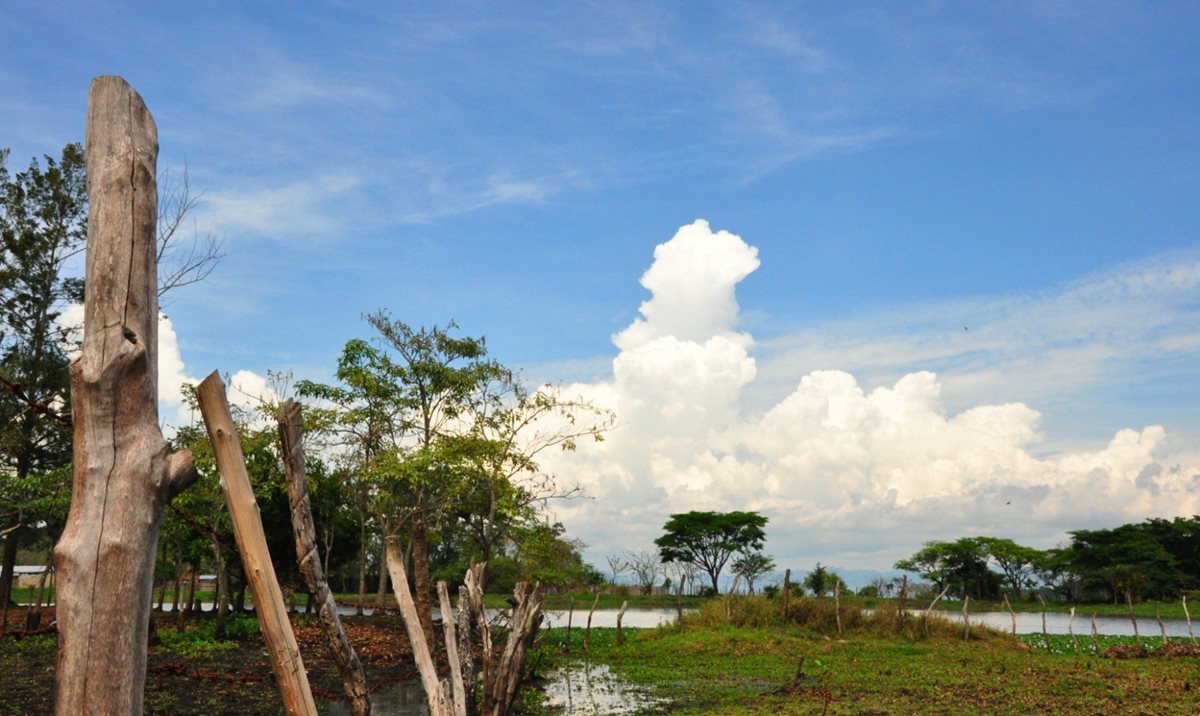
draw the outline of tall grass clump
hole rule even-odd
[[[837,633],[837,612],[833,600],[805,597],[795,597],[791,599],[786,617],[781,614],[780,600],[757,596],[733,595],[725,598],[710,600],[702,604],[696,612],[684,616],[684,628],[708,628],[726,624],[738,627],[753,628],[777,628],[783,626],[795,626],[823,633]],[[854,604],[842,604],[840,612],[843,628],[847,630],[856,628],[863,622],[863,613],[860,607]]]
[[[895,638],[913,641],[935,640],[940,641],[963,640],[964,631],[962,623],[948,618],[939,612],[928,612],[924,610],[899,610],[894,602],[880,600],[872,610],[864,610],[858,601],[843,602],[839,609],[833,599],[802,596],[791,599],[785,616],[779,599],[756,596],[737,595],[705,602],[695,613],[684,616],[683,629],[702,629],[728,625],[741,628],[770,629],[790,627],[803,629],[829,636],[837,635],[839,614],[844,635],[867,635],[883,638]],[[1008,637],[1004,632],[973,624],[969,633],[972,641]]]

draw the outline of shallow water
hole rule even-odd
[[[1095,620],[1097,633],[1101,635],[1114,635],[1131,636],[1135,633],[1131,619],[1127,617],[1098,616]],[[969,614],[970,623],[974,625],[980,624],[1004,631],[1012,631],[1012,618],[1008,612],[981,612]],[[1042,614],[1037,612],[1016,614],[1016,630],[1018,634],[1042,633]],[[1061,613],[1045,613],[1046,632],[1052,634],[1068,634],[1071,626],[1070,615]],[[1189,637],[1188,624],[1184,619],[1162,619],[1163,627],[1169,637],[1184,638]],[[1155,618],[1139,617],[1136,622],[1139,635],[1154,637],[1162,635],[1159,625]],[[1078,610],[1073,625],[1074,634],[1082,636],[1091,634],[1091,616]],[[962,612],[944,611],[939,613],[948,618],[962,622]]]
[[[551,674],[545,688],[547,706],[562,708],[562,713],[568,716],[591,716],[628,714],[654,705],[660,701],[646,694],[644,690],[632,687],[611,672],[607,665],[583,662],[571,667],[557,670]]]
[[[550,673],[544,686],[547,705],[559,709],[562,716],[591,716],[628,714],[655,704],[657,700],[648,696],[641,690],[628,685],[610,671],[606,665],[592,665],[584,662],[568,668],[559,669]],[[428,712],[424,692],[419,680],[388,683],[372,694],[373,712],[379,716],[425,716]],[[349,716],[351,712],[348,701],[325,701],[317,698],[318,712],[330,716]]]

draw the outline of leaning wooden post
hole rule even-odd
[[[1189,636],[1191,641],[1195,643],[1196,638],[1193,632],[1192,622],[1187,604],[1187,597],[1185,594],[1182,598],[1182,603],[1183,609],[1187,623]]]
[[[1126,590],[1126,594],[1129,614],[1133,628],[1135,638],[1135,642],[1140,648],[1141,644],[1141,640],[1134,608],[1132,602],[1131,591]]]
[[[451,682],[453,706],[455,716],[467,716],[467,707],[464,681],[457,644],[453,614],[446,581],[438,581],[437,586],[439,604],[443,625],[444,638],[447,658],[451,674]]]
[[[1004,603],[1010,615],[1011,621],[1011,634],[1015,637],[1017,633],[1017,626],[1015,612],[1012,607],[1006,593],[1004,596]]]
[[[593,616],[601,594],[597,591],[594,598],[593,602],[589,611],[585,629],[584,646],[584,650],[586,651],[590,649],[590,632]]]
[[[56,712],[62,716],[84,714],[138,714],[142,713],[154,562],[165,504],[197,478],[190,451],[171,453],[158,425],[157,346],[156,228],[157,214],[156,163],[158,148],[156,124],[139,95],[121,77],[96,77],[90,87],[86,133],[87,182],[89,199],[84,336],[81,356],[70,365],[74,448],[72,502],[66,526],[54,553],[58,577],[56,617],[58,622]]]
[[[1041,612],[1041,616],[1043,639],[1047,651],[1051,651],[1051,645],[1048,633],[1046,619],[1046,612],[1045,603],[1040,593],[1037,596],[1042,608]]]
[[[564,649],[568,654],[570,651],[570,635],[572,624],[575,597],[573,595],[569,598],[568,619],[564,643]]]
[[[1074,647],[1074,649],[1077,654],[1081,651],[1079,643],[1073,630],[1073,624],[1076,614],[1076,606],[1070,606],[1070,616],[1068,624],[1068,631]]]
[[[616,618],[616,625],[615,642],[618,647],[622,646],[624,639],[622,627],[622,622],[623,616],[627,608],[628,604],[627,600],[624,600]]]
[[[396,536],[388,536],[385,541],[386,560],[393,587],[413,653],[413,657],[425,692],[430,716],[455,716],[449,685],[439,680],[430,645],[426,640],[413,597],[408,585],[408,579]]]
[[[970,634],[969,605],[969,595],[964,595],[963,610],[962,608],[964,629],[964,640],[969,640]]]
[[[840,609],[840,602],[841,586],[840,583],[835,584],[834,592],[835,604],[835,613],[837,632],[840,637],[843,633],[843,626]]]
[[[288,715],[307,714],[315,716],[316,710],[300,652],[291,625],[278,581],[273,568],[255,498],[247,473],[239,440],[229,409],[225,387],[215,370],[197,388],[196,393],[201,411],[214,451],[222,489],[231,515],[236,541],[256,607],[259,624],[270,655],[270,662]]]
[[[316,536],[308,490],[302,442],[301,407],[295,401],[289,400],[278,411],[278,426],[287,481],[293,528],[300,570],[309,590],[319,605],[319,619],[341,677],[354,716],[367,716],[373,711],[362,665],[341,624],[337,606],[325,576],[316,545]]]

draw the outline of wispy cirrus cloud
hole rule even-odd
[[[237,189],[217,189],[206,192],[201,198],[194,218],[199,225],[209,227],[216,232],[232,236],[250,234],[280,240],[290,240],[300,237],[329,239],[345,216],[345,208],[338,205],[361,186],[361,179],[351,173],[334,173],[277,186],[249,186]]]

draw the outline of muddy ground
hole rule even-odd
[[[149,649],[144,713],[211,716],[283,713],[281,700],[272,677],[265,645],[255,630],[244,629],[217,648],[208,648],[215,640],[203,638],[188,641],[180,639],[180,620],[173,614],[153,615],[160,642]],[[25,633],[26,616],[24,608],[10,608],[5,637],[0,637],[0,716],[31,716],[53,713],[56,649],[53,608],[44,611],[38,629]],[[368,683],[374,690],[390,682],[417,678],[400,618],[390,615],[363,617],[343,617],[344,626],[365,668]],[[295,616],[293,621],[314,694],[319,699],[344,699],[338,671],[315,617]],[[191,616],[182,623],[184,634],[198,635],[211,628],[212,614]]]

